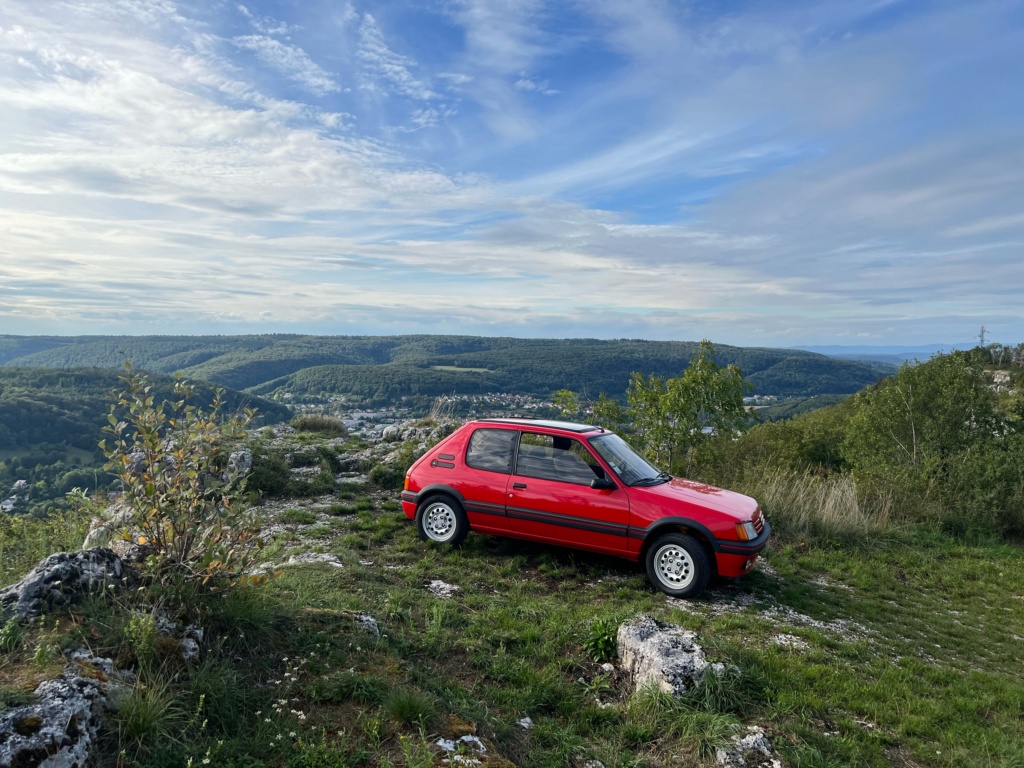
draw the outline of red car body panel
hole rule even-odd
[[[419,503],[434,493],[446,493],[462,503],[472,530],[617,555],[633,561],[639,560],[646,544],[664,532],[684,530],[698,537],[706,546],[720,576],[739,576],[749,571],[766,544],[770,529],[755,500],[745,495],[680,478],[649,486],[626,486],[588,442],[591,438],[610,434],[599,427],[522,419],[498,419],[469,422],[429,451],[409,468],[402,497],[403,513],[414,520]],[[513,452],[508,473],[476,468],[467,464],[467,451],[472,434],[479,429],[509,430],[518,432],[578,442],[616,487],[609,489],[518,473],[519,436],[513,437]],[[736,526],[743,523],[752,523],[758,536],[749,542],[741,539]]]
[[[630,519],[629,499],[618,491],[599,490],[586,486],[532,477],[513,475],[506,510],[512,531],[522,537],[564,546],[569,539],[572,546],[624,556],[627,551],[627,535]]]

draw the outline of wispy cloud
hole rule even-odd
[[[982,322],[1009,340],[1024,336],[1019,255],[1024,238],[1024,158],[1019,143],[1024,117],[1014,73],[1024,67],[1024,35],[1003,2],[925,7],[799,2],[723,15],[713,6],[664,2],[557,4],[456,0],[437,8],[336,5],[326,14],[312,4],[219,6],[192,1],[92,0],[53,6],[25,1],[8,3],[0,28],[0,230],[0,324],[5,332],[417,331],[700,338],[739,343],[793,344],[857,338],[958,341]]]
[[[413,60],[392,50],[387,46],[382,32],[371,14],[364,14],[360,28],[359,58],[366,66],[372,77],[385,83],[399,93],[413,99],[424,101],[437,99],[438,95],[427,83],[412,74],[411,69],[416,66]]]
[[[234,43],[240,48],[253,52],[259,60],[300,85],[311,94],[321,96],[339,91],[340,87],[332,76],[319,67],[301,48],[284,43],[274,38],[263,35],[247,35],[234,37]]]
[[[558,90],[550,88],[548,80],[536,81],[527,77],[523,72],[522,76],[515,82],[514,86],[517,90],[529,92],[537,92],[549,96],[559,94]]]
[[[267,35],[286,35],[290,33],[299,31],[299,28],[278,20],[252,12],[245,5],[237,4],[237,9],[250,23],[258,32]]]

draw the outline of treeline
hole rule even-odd
[[[745,490],[779,514],[782,525],[803,534],[878,536],[900,523],[932,521],[955,533],[1024,535],[1024,370],[1008,368],[1005,355],[1000,366],[998,350],[977,349],[937,356],[922,364],[901,366],[896,374],[838,403],[783,421],[755,426],[737,439],[716,440],[686,458],[687,470],[699,479]],[[1011,371],[1008,384],[996,383],[1007,379],[1000,371]]]
[[[697,349],[697,343],[632,340],[491,338],[467,336],[320,336],[264,335],[258,336],[168,337],[84,337],[57,339],[45,337],[0,337],[0,363],[51,367],[90,366],[117,368],[128,358],[137,368],[160,373],[181,372],[189,378],[214,382],[236,389],[252,389],[264,394],[282,392],[351,394],[380,402],[406,396],[503,391],[548,396],[555,390],[566,388],[590,392],[622,393],[633,371],[671,377],[685,368]],[[893,368],[837,359],[805,351],[717,346],[718,362],[739,366],[758,393],[788,396],[853,393]]]

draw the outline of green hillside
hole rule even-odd
[[[110,393],[119,387],[118,372],[95,368],[78,368],[62,370],[42,368],[0,367],[0,451],[11,452],[45,443],[60,444],[90,452],[95,450],[107,421],[106,416],[111,400]],[[265,420],[272,423],[290,418],[290,412],[279,404],[235,391],[227,391],[226,396],[227,407],[230,412],[244,406],[256,408]],[[170,396],[172,380],[164,375],[154,378],[155,394],[158,399]],[[199,396],[208,401],[212,393],[209,385],[199,384]]]
[[[158,337],[0,337],[0,363],[61,368],[79,366],[118,368],[127,359],[139,368],[159,373],[183,372],[187,377],[267,394],[279,389],[303,393],[345,393],[375,399],[457,392],[467,394],[489,391],[517,392],[545,396],[561,388],[618,394],[625,391],[631,371],[670,376],[684,370],[697,345],[693,342],[627,340],[490,338],[466,336],[321,336],[267,335],[260,336]],[[840,360],[800,350],[721,346],[716,347],[720,364],[737,364],[758,393],[791,396],[852,393],[892,371],[890,367]]]

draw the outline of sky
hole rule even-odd
[[[314,0],[223,2],[216,0],[0,0],[0,334],[460,333],[496,336],[679,339],[746,345],[967,343],[986,325],[990,341],[1024,341],[1024,2],[857,0],[738,2],[623,0]]]

